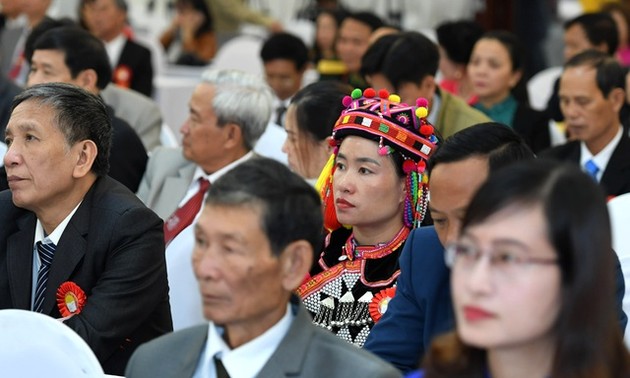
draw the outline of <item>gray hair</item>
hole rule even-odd
[[[215,89],[215,94],[212,106],[218,120],[218,125],[222,126],[228,123],[235,123],[241,128],[245,145],[248,150],[252,150],[260,137],[264,132],[271,117],[273,96],[271,90],[262,77],[236,70],[210,70],[205,71],[202,75],[202,82],[213,85]]]

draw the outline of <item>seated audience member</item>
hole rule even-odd
[[[177,0],[175,3],[175,13],[172,23],[160,36],[160,42],[167,54],[169,62],[174,64],[202,66],[208,64],[214,56],[217,50],[216,38],[213,29],[213,19],[207,6],[205,0]]]
[[[630,16],[630,5],[626,2],[607,2],[602,7],[602,11],[610,14],[616,24],[618,33],[618,45],[615,56],[622,66],[626,67],[630,66],[630,42],[629,38]]]
[[[89,344],[107,374],[123,374],[128,359],[138,345],[172,330],[161,220],[141,203],[132,192],[106,175],[112,130],[110,117],[104,104],[98,97],[76,86],[62,83],[34,85],[15,97],[12,115],[6,130],[6,140],[9,148],[4,158],[10,189],[0,194],[0,309],[14,308],[36,311],[58,319],[74,330]]]
[[[11,112],[11,106],[13,98],[23,90],[2,74],[0,74],[0,141],[4,141],[4,131],[8,122]]]
[[[341,9],[322,9],[318,11],[315,21],[315,34],[312,48],[310,52],[310,60],[313,65],[319,69],[320,61],[323,65],[341,63],[339,62],[335,46],[338,37],[339,29],[341,23],[348,13]]]
[[[585,13],[564,23],[564,62],[568,62],[571,58],[579,53],[589,49],[594,49],[605,53],[613,57],[619,45],[618,33],[616,25],[613,18],[608,13],[602,12],[596,13]],[[558,95],[559,83],[558,78],[553,85],[553,91],[551,96],[548,101],[546,111],[548,117],[557,121],[563,121],[564,117],[560,108],[560,103]]]
[[[108,106],[112,106],[115,116],[124,120],[134,129],[140,138],[146,150],[150,151],[161,144],[160,139],[160,135],[162,124],[162,118],[160,110],[155,102],[151,99],[135,91],[120,87],[110,82],[106,87],[99,92],[100,95]],[[24,51],[25,57],[32,57],[33,53],[33,47],[38,38],[47,31],[54,28],[65,26],[76,26],[75,22],[67,18],[58,20],[47,18],[38,24],[31,32],[26,41]]]
[[[42,83],[63,82],[79,86],[95,94],[99,94],[110,82],[111,72],[105,49],[101,41],[87,32],[75,26],[65,26],[51,29],[39,36],[33,45],[32,55],[27,56],[31,69],[27,82],[28,86]],[[109,175],[129,188],[133,193],[137,190],[141,181],[148,159],[146,150],[136,132],[123,120],[115,116],[113,110],[108,106],[108,110],[112,119],[113,132]]]
[[[213,183],[209,190],[205,205],[195,225],[195,240],[192,263],[203,300],[203,314],[209,323],[176,332],[144,345],[133,355],[125,374],[129,378],[152,377],[281,377],[288,376],[311,377],[347,377],[349,371],[361,377],[396,377],[400,374],[391,366],[369,353],[347,344],[328,332],[313,325],[309,314],[293,291],[301,282],[311,266],[314,253],[320,247],[322,222],[320,199],[315,190],[281,163],[265,158],[259,158],[242,163]]]
[[[334,81],[323,81],[310,84],[296,93],[287,111],[285,127],[287,134],[282,150],[287,154],[289,167],[295,172],[314,185],[330,156],[333,149],[330,145],[332,130],[340,114],[345,108],[342,102],[343,98],[351,91],[350,87],[342,83]]]
[[[564,116],[567,129],[573,140],[542,152],[541,156],[569,162],[578,165],[603,187],[607,195],[614,196],[630,192],[630,139],[620,123],[620,110],[626,101],[625,88],[625,70],[613,57],[595,50],[589,50],[575,56],[566,63],[560,79],[559,95],[562,112]]]
[[[137,195],[150,208],[165,220],[165,232],[167,268],[170,280],[170,299],[175,330],[204,322],[201,309],[202,299],[196,289],[197,285],[190,263],[194,240],[192,223],[201,211],[202,200],[208,187],[228,170],[256,156],[252,149],[264,131],[271,113],[272,92],[262,78],[254,75],[232,70],[207,70],[190,98],[189,117],[181,127],[182,148],[158,148],[151,155]]]
[[[483,33],[483,29],[479,24],[474,21],[468,20],[461,20],[457,21],[449,21],[442,24],[437,27],[436,32],[440,56],[439,65],[439,70],[443,78],[439,84],[442,89],[460,97],[470,104],[475,102],[475,96],[471,82],[467,72],[467,66],[469,62],[471,53],[474,45]]]
[[[339,58],[345,66],[345,72],[341,75],[326,75],[320,72],[320,79],[324,80],[329,79],[339,80],[348,84],[356,88],[364,89],[368,86],[360,73],[362,57],[368,49],[371,35],[374,31],[383,25],[382,20],[372,13],[368,12],[361,12],[348,14],[341,23],[338,36],[336,43],[336,51]]]
[[[301,39],[289,33],[277,33],[270,36],[264,43],[260,52],[260,56],[263,62],[265,79],[267,83],[273,91],[274,95],[272,122],[281,127],[285,125],[284,121],[286,111],[292,98],[302,85],[302,81],[308,62],[308,49]]]
[[[374,324],[378,322],[386,308],[386,303],[394,296],[396,280],[400,273],[398,259],[410,230],[419,226],[424,217],[428,192],[428,183],[424,169],[427,161],[437,148],[437,140],[433,128],[426,120],[426,102],[418,98],[419,107],[400,103],[400,98],[382,89],[377,95],[371,87],[363,92],[356,88],[343,102],[345,107],[333,129],[332,139],[335,149],[318,182],[318,188],[324,200],[325,226],[327,232],[323,250],[318,254],[309,276],[297,291],[314,318],[314,323],[333,332],[339,337],[361,347]]]
[[[629,355],[616,322],[613,269],[615,254],[612,250],[609,220],[603,191],[588,177],[574,167],[539,160],[515,165],[492,175],[472,199],[462,223],[460,237],[446,248],[446,260],[452,270],[451,283],[457,330],[434,340],[423,364],[425,378],[462,376],[525,377],[626,377],[630,375]]]
[[[82,0],[80,7],[81,17],[87,29],[95,36],[104,42],[112,71],[112,82],[124,88],[130,88],[150,97],[152,93],[153,69],[150,50],[131,39],[124,33],[127,26],[127,12],[128,8],[126,0]]]
[[[414,104],[417,98],[422,97],[427,99],[429,103],[429,112],[428,119],[442,136],[446,138],[458,131],[477,123],[490,121],[488,117],[479,111],[470,107],[460,98],[440,89],[436,84],[435,77],[439,62],[439,54],[437,46],[421,33],[415,32],[405,32],[397,34],[384,36],[374,42],[364,55],[361,65],[361,73],[372,86],[386,89],[399,94],[404,103]]]
[[[491,31],[483,35],[475,44],[467,67],[469,76],[477,99],[473,106],[495,121],[511,127],[522,136],[535,153],[550,146],[550,134],[548,126],[548,121],[544,113],[533,110],[527,106],[527,99],[521,81],[524,69],[522,65],[523,59],[521,46],[515,35],[506,31]]]
[[[415,369],[434,337],[453,328],[453,317],[449,281],[449,271],[444,262],[444,247],[454,242],[459,234],[462,219],[472,197],[485,180],[498,169],[518,161],[534,159],[534,155],[523,139],[512,130],[498,123],[485,123],[472,126],[447,138],[430,160],[428,165],[431,187],[429,207],[435,226],[421,228],[411,232],[400,259],[401,274],[398,279],[397,295],[390,301],[387,312],[369,335],[365,348],[398,367],[403,373]],[[617,262],[617,306],[621,328],[625,329],[627,318],[622,309],[622,302],[625,290],[621,268]]]

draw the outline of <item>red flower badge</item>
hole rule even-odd
[[[391,287],[386,289],[382,290],[373,297],[369,305],[369,313],[375,324],[380,320],[382,316],[387,310],[389,302],[394,296],[396,291],[396,287]]]
[[[114,71],[113,75],[113,79],[114,83],[122,87],[126,88],[130,88],[131,84],[132,74],[132,70],[126,65],[118,65]]]
[[[56,295],[58,307],[63,318],[72,315],[80,313],[86,302],[87,298],[83,290],[76,284],[70,281],[66,281],[59,286]]]

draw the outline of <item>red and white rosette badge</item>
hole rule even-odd
[[[375,324],[380,320],[383,314],[387,311],[388,305],[390,301],[394,296],[396,291],[396,287],[392,287],[382,290],[373,297],[369,305],[369,313]]]
[[[66,281],[59,286],[56,295],[57,303],[60,313],[64,317],[79,314],[85,305],[87,298],[84,291],[76,284],[70,281]]]

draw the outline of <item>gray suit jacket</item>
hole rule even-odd
[[[148,163],[147,168],[141,182],[137,194],[142,201],[159,216],[163,219],[168,218],[177,208],[180,201],[185,195],[189,187],[194,175],[196,164],[185,159],[181,148],[173,148],[159,147],[152,153]]]
[[[297,297],[292,297],[292,307],[295,317],[288,332],[258,375],[259,378],[304,377],[350,378],[361,377],[401,377],[400,372],[392,366],[370,353],[340,339],[333,334],[312,324],[312,319]],[[166,335],[143,345],[135,352],[129,363],[125,374],[126,378],[172,377],[183,378],[193,376],[205,346],[208,332],[208,324],[189,328]]]
[[[100,94],[106,104],[112,107],[116,116],[126,121],[136,132],[142,141],[148,153],[160,145],[160,136],[163,119],[159,108],[153,100],[136,91],[120,87],[111,82]]]

